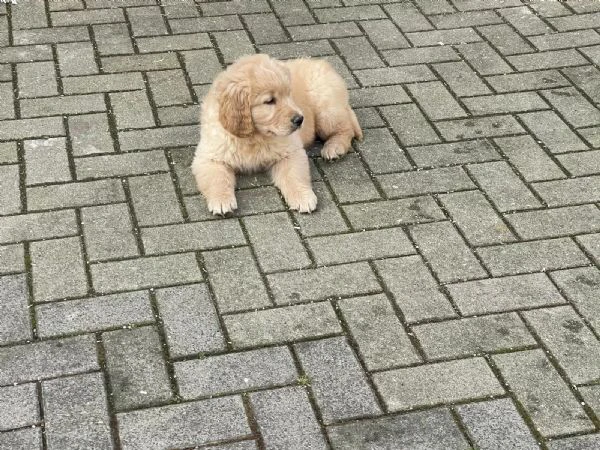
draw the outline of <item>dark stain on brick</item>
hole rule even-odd
[[[564,328],[574,333],[578,333],[584,326],[584,324],[577,320],[573,319],[567,319],[562,325]]]
[[[580,275],[576,277],[576,281],[577,281],[587,286],[594,287],[600,286],[600,282],[599,282],[588,277],[584,275]]]

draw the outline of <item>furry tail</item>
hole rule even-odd
[[[357,140],[362,141],[363,139],[363,133],[357,118],[354,112],[350,107],[349,110],[354,136]]]

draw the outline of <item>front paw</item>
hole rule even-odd
[[[225,215],[232,212],[237,209],[237,203],[235,195],[224,195],[222,196],[214,196],[207,199],[207,206],[209,211],[214,215]]]
[[[309,189],[310,190],[296,192],[289,194],[285,197],[288,205],[290,209],[299,211],[301,213],[309,213],[315,210],[317,206],[317,198],[313,191]]]
[[[334,160],[339,158],[348,152],[349,148],[347,148],[342,145],[335,143],[326,142],[321,151],[321,155],[323,159],[328,160]]]

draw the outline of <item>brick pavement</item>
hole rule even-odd
[[[1,449],[418,449],[600,449],[600,5],[599,1],[443,0],[244,0],[209,2],[180,0],[21,0],[15,5],[0,4],[0,444]],[[239,213],[229,218],[211,218],[196,190],[188,167],[198,138],[198,103],[217,71],[240,56],[257,50],[279,57],[313,56],[327,58],[345,78],[366,138],[348,156],[332,164],[313,157],[312,172],[320,210],[309,216],[288,211],[279,194],[264,175],[242,177],[238,192]]]

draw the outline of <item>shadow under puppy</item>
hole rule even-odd
[[[343,80],[325,60],[299,59],[282,62],[263,54],[242,57],[218,75],[203,101],[201,109],[201,137],[191,166],[198,188],[206,199],[209,211],[214,214],[226,214],[238,208],[235,194],[236,174],[270,170],[274,184],[279,188],[290,208],[302,212],[310,212],[316,209],[317,199],[312,189],[308,158],[305,149],[317,136],[325,142],[321,154],[324,159],[334,159],[348,152],[353,138],[362,139],[362,132],[355,115],[349,105],[347,89]]]

